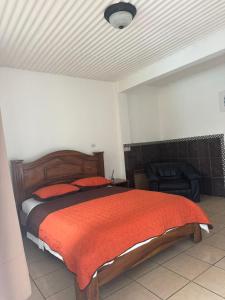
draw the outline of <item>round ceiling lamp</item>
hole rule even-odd
[[[107,7],[104,13],[105,20],[106,19],[114,28],[118,29],[122,29],[128,26],[132,21],[136,14],[136,7],[130,3],[126,2],[120,2],[111,5]]]

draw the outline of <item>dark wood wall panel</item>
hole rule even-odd
[[[130,151],[124,151],[125,159],[126,175],[130,182],[131,186],[134,186],[134,174],[137,172],[143,172],[144,164],[148,161],[184,161],[189,163],[198,170],[201,176],[201,192],[205,194],[220,196],[225,196],[224,180],[225,166],[224,136],[220,134],[218,135],[212,135],[164,141],[147,143],[129,144],[124,145],[126,149],[130,149]]]

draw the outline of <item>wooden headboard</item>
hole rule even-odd
[[[15,198],[18,210],[21,206],[22,202],[32,196],[32,192],[41,187],[57,183],[63,183],[70,182],[75,179],[94,176],[104,176],[104,165],[103,152],[96,152],[90,155],[76,151],[68,150],[64,150],[51,153],[31,162],[25,163],[21,160],[11,160],[12,171],[12,175]]]

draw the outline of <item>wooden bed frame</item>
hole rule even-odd
[[[103,152],[97,152],[92,155],[89,155],[75,151],[65,150],[51,153],[39,159],[32,162],[25,163],[21,160],[15,160],[11,161],[14,192],[18,211],[20,211],[22,202],[26,199],[30,198],[33,191],[40,187],[56,183],[70,182],[76,178],[81,178],[93,176],[104,176],[104,165]],[[190,236],[196,242],[201,241],[201,230],[199,224],[189,224],[170,231],[154,239],[148,243],[114,260],[112,264],[102,267],[97,270],[97,275],[91,281],[87,288],[80,290],[75,275],[75,282],[76,300],[99,300],[99,287],[105,284],[124,272],[134,267],[149,258],[169,247],[182,238]]]

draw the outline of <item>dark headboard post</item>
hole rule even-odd
[[[23,160],[14,160],[12,161],[11,162],[12,174],[12,178],[14,194],[16,202],[17,208],[18,209],[22,208],[20,207],[24,199],[24,195],[23,191],[24,191],[23,172]]]
[[[101,176],[105,176],[104,165],[104,152],[94,152],[94,154],[98,159],[98,175]]]

